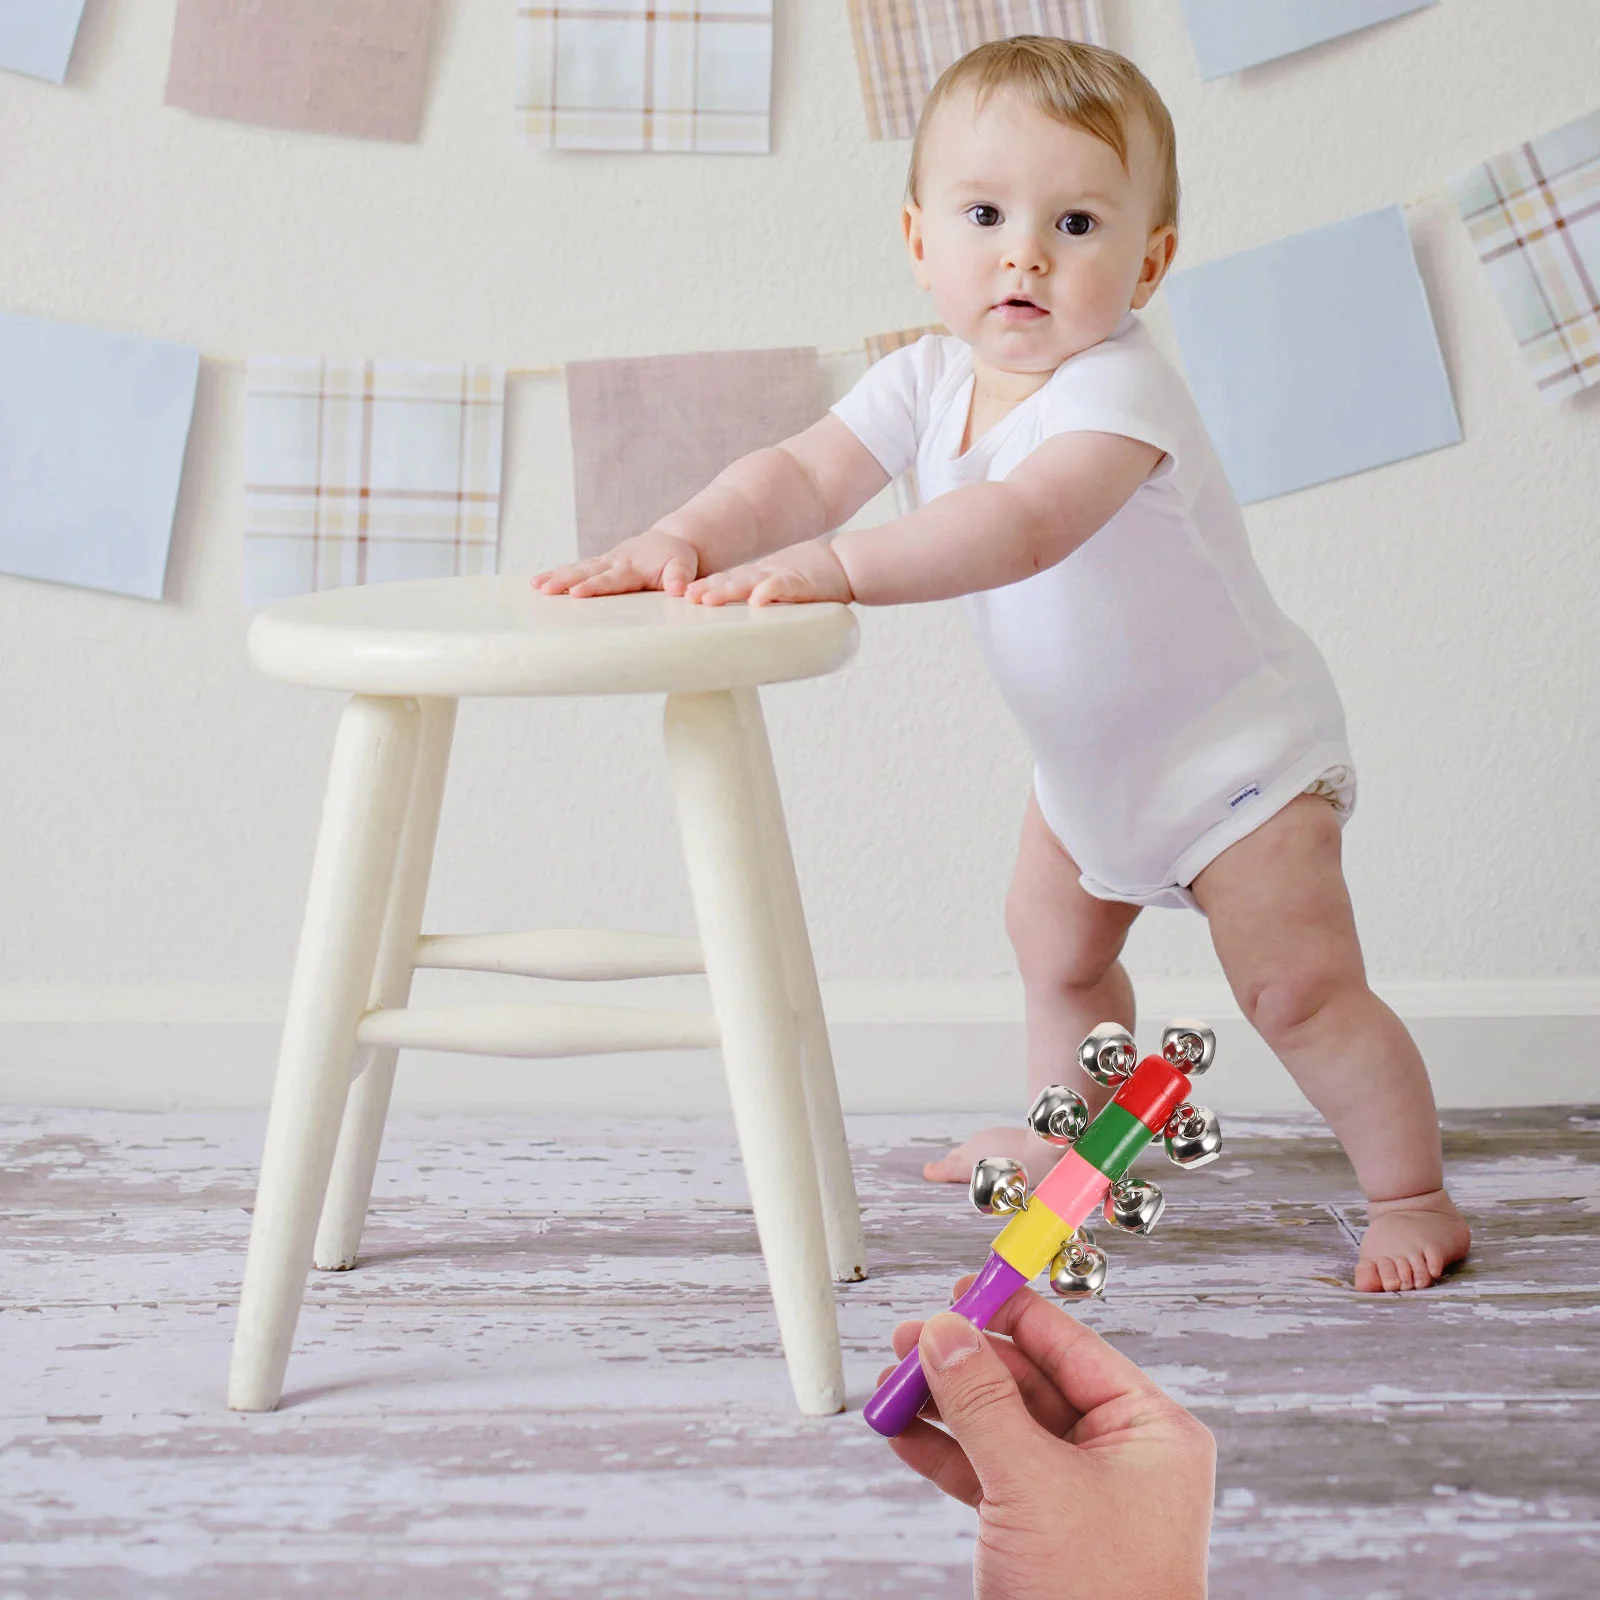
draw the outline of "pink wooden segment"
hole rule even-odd
[[[1098,1208],[1109,1186],[1107,1177],[1076,1152],[1069,1149],[1034,1191],[1038,1199],[1070,1226],[1076,1228]]]

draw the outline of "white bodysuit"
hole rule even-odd
[[[1049,380],[960,455],[973,389],[972,350],[955,337],[931,336],[881,359],[833,410],[893,478],[914,464],[923,501],[978,481],[1004,479],[1048,437],[1075,430],[1111,433],[1149,442],[1166,457],[1114,517],[1059,564],[1016,583],[963,597],[978,645],[1034,753],[1036,793],[1043,817],[1079,867],[1083,888],[1099,898],[1143,905],[1195,906],[1188,886],[1205,866],[1308,788],[1333,802],[1342,820],[1354,805],[1354,775],[1340,699],[1320,651],[1275,603],[1252,557],[1242,517],[1185,383],[1131,312],[1111,337],[1062,363]]]

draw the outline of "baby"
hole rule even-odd
[[[1253,560],[1241,515],[1187,389],[1136,316],[1162,283],[1177,248],[1178,182],[1172,119],[1147,78],[1116,53],[1052,38],[1020,37],[982,46],[951,66],[929,96],[916,133],[903,226],[912,269],[952,336],[931,336],[878,362],[826,418],[796,437],[738,460],[684,506],[608,553],[534,578],[543,593],[588,596],[656,588],[701,604],[839,602],[884,605],[962,597],[983,654],[1032,749],[1036,767],[1005,917],[1025,989],[1029,1092],[1065,1080],[1098,1109],[1109,1094],[1077,1069],[1077,1044],[1100,1021],[1134,1025],[1135,996],[1118,956],[1142,907],[1198,908],[1239,1006],[1342,1141],[1370,1205],[1354,1286],[1364,1291],[1423,1289],[1469,1250],[1469,1228],[1445,1192],[1437,1117],[1425,1065],[1403,1023],[1368,987],[1341,861],[1341,829],[1354,804],[1355,782],[1339,697],[1317,647],[1279,610]],[[924,1170],[930,1180],[965,1182],[977,1157],[1012,1154],[1038,1179],[1058,1153],[1024,1130],[986,1129]],[[826,536],[913,463],[925,505],[884,525]]]

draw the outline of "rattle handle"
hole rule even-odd
[[[931,1393],[915,1346],[871,1397],[862,1413],[869,1426],[886,1438],[900,1434],[916,1416]],[[1000,1256],[992,1253],[972,1285],[951,1307],[981,1329],[1027,1279]]]

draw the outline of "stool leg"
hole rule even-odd
[[[712,1001],[719,1021],[729,1093],[791,1382],[801,1412],[822,1416],[844,1409],[843,1376],[817,1173],[810,1148],[808,1112],[800,1071],[800,1040],[769,890],[767,864],[745,732],[735,696],[725,691],[668,696],[665,718],[666,747]]]
[[[403,1008],[410,997],[416,945],[422,922],[450,756],[457,702],[432,698],[421,701],[419,746],[367,1009]],[[356,1264],[394,1081],[398,1050],[389,1046],[368,1051],[365,1068],[351,1084],[314,1248],[314,1264],[322,1270],[348,1270]]]
[[[765,848],[767,876],[791,1000],[799,1026],[802,1051],[802,1070],[833,1278],[844,1283],[867,1278],[861,1218],[832,1055],[804,911],[767,732],[757,691],[745,690],[736,692]]]
[[[413,701],[356,696],[343,713],[335,743],[268,1122],[233,1351],[228,1401],[235,1410],[269,1410],[276,1406],[312,1259],[312,1247],[347,1094],[356,1027],[368,994],[415,763],[419,713]]]

